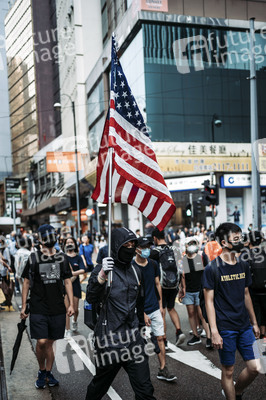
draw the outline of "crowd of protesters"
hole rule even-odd
[[[125,363],[118,358],[114,372],[113,366],[97,365],[96,375],[88,387],[87,398],[102,399],[121,366],[127,371],[137,399],[155,399],[142,340],[136,332],[143,326],[150,327],[152,341],[158,354],[159,366],[157,378],[168,381],[176,380],[175,374],[168,371],[165,354],[168,347],[165,317],[167,310],[176,332],[175,346],[185,343],[186,336],[181,328],[180,319],[175,306],[176,301],[186,306],[191,331],[186,344],[192,346],[201,344],[202,338],[206,338],[205,346],[209,349],[218,349],[222,366],[222,382],[223,394],[228,400],[241,398],[243,390],[256,377],[257,373],[251,346],[255,338],[264,338],[266,321],[266,264],[265,241],[261,232],[252,230],[252,225],[244,235],[238,225],[229,223],[222,224],[214,233],[211,226],[207,229],[198,222],[194,228],[180,227],[162,231],[150,226],[145,236],[141,236],[139,229],[134,233],[126,228],[113,229],[111,258],[109,257],[106,233],[97,236],[86,233],[77,240],[67,231],[59,233],[50,225],[42,225],[36,233],[24,232],[0,236],[0,271],[1,287],[6,300],[1,305],[1,311],[12,305],[12,293],[19,295],[23,286],[21,318],[27,318],[26,302],[30,291],[30,326],[32,338],[37,339],[36,354],[40,368],[35,386],[39,388],[58,385],[58,381],[51,372],[54,359],[52,344],[55,340],[69,337],[78,330],[79,300],[82,296],[81,283],[88,279],[87,300],[92,302],[101,297],[106,305],[103,309],[111,315],[110,330],[124,336],[122,341],[124,347],[125,333],[129,331],[131,336],[127,350],[134,355],[132,342],[139,346],[143,355],[142,370],[146,372],[139,376],[139,367],[133,359]],[[234,356],[237,347],[246,363],[246,368],[235,385],[233,384]],[[175,266],[177,280],[170,285],[163,281],[163,257]],[[131,292],[130,311],[121,306],[123,289]],[[204,287],[206,306],[209,321],[205,321],[200,305],[200,292]],[[219,271],[220,278],[228,287],[219,283],[218,290],[212,268],[214,262]],[[112,271],[112,291],[107,289],[107,279]],[[118,338],[115,346],[109,342],[110,352],[120,349]],[[128,281],[129,271],[133,278]],[[139,312],[134,316],[136,305]],[[15,283],[10,279],[13,273]],[[236,319],[241,322],[235,324]]]

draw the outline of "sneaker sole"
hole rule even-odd
[[[157,379],[162,380],[168,381],[169,382],[177,379],[177,377],[170,378],[166,378],[161,376],[157,376]]]
[[[176,343],[174,344],[177,346],[183,343],[184,343],[186,337],[185,334],[182,333],[182,335],[181,333]]]
[[[38,386],[35,381],[35,387],[38,389],[42,389],[46,388],[46,385],[42,386]]]
[[[187,345],[191,346],[202,343],[201,339],[200,341],[199,341],[192,343],[187,343]]]
[[[51,387],[58,386],[59,384],[60,383],[50,384],[48,382],[48,386]]]

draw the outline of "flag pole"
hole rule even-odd
[[[111,257],[111,236],[112,216],[112,168],[113,152],[113,148],[109,146],[108,150],[109,164],[109,176],[108,195],[108,257]],[[110,271],[108,275],[108,287],[110,287],[112,282],[112,271]]]

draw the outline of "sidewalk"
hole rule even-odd
[[[10,367],[12,356],[12,350],[17,334],[17,323],[20,322],[18,309],[13,297],[13,303],[14,311],[0,311],[0,329],[1,333],[4,362],[8,400],[51,400],[52,398],[49,388],[42,390],[37,390],[34,385],[37,377],[38,367],[38,363],[29,338],[27,330],[24,331],[23,337],[20,349],[12,375],[10,375]],[[2,292],[0,297],[2,300]],[[27,326],[29,323],[27,320]]]

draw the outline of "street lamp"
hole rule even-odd
[[[73,122],[74,128],[75,148],[75,160],[76,180],[76,196],[77,210],[77,214],[78,232],[77,237],[80,237],[81,231],[80,210],[80,199],[79,192],[80,194],[79,185],[79,176],[78,163],[77,142],[76,122],[75,111],[75,104],[72,100],[70,96],[66,94],[61,94],[61,96],[66,96],[71,102],[72,106]],[[55,103],[54,105],[54,109],[58,111],[61,111],[62,105],[61,107],[61,103]]]
[[[212,119],[212,142],[214,142],[214,137],[215,127],[220,128],[222,126],[222,122],[219,118],[217,114],[213,114]]]

